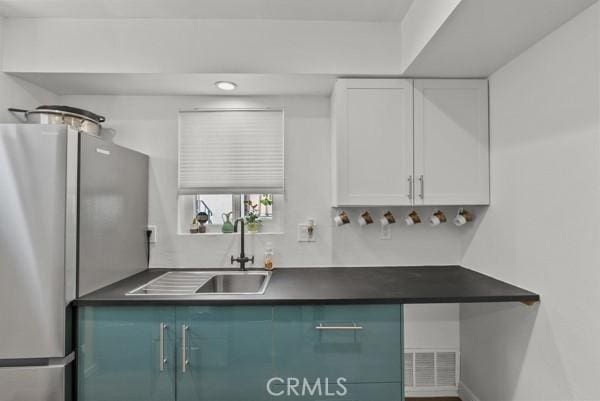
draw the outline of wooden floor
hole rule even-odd
[[[408,397],[404,399],[406,400],[404,401],[461,401],[460,398],[456,397],[428,397],[430,398],[425,397],[425,398]]]

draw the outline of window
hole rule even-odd
[[[241,216],[247,216],[251,213],[255,214],[260,218],[272,218],[273,194],[251,194],[249,195],[242,195],[241,202]]]
[[[283,141],[283,112],[279,110],[203,110],[180,112],[179,120],[179,233],[187,233],[194,217],[201,212],[205,212],[209,217],[206,232],[219,232],[226,215],[231,213],[231,221],[253,213],[262,221],[262,231],[273,232],[280,231],[281,223],[279,216],[274,217],[274,204],[283,203],[284,176]]]
[[[199,212],[204,212],[209,216],[209,220],[206,224],[208,233],[220,233],[222,224],[227,217],[223,215],[230,214],[230,220],[232,224],[236,218],[248,216],[250,212],[254,212],[260,221],[260,231],[273,233],[281,231],[282,223],[282,217],[276,206],[283,204],[283,195],[273,194],[211,194],[199,195],[179,195],[179,233],[187,233],[194,218]]]
[[[182,195],[186,200],[183,205],[183,208],[187,209],[186,215],[192,218],[202,212],[207,213],[209,220],[206,224],[222,224],[223,214],[231,213],[230,218],[246,217],[252,212],[261,219],[269,219],[273,218],[273,194],[244,194],[240,195],[224,194],[215,194],[199,195]]]

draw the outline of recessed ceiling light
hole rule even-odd
[[[238,85],[233,82],[227,81],[218,81],[214,83],[219,89],[227,91],[231,91],[236,89]]]

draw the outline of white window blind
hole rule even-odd
[[[283,110],[198,110],[179,113],[179,192],[183,194],[198,193],[283,193],[284,185],[284,161]]]

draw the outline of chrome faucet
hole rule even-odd
[[[245,254],[244,228],[244,218],[237,218],[234,223],[234,232],[238,232],[238,223],[241,223],[240,240],[241,248],[239,257],[235,258],[231,255],[231,264],[234,264],[234,262],[238,262],[242,271],[246,271],[246,262],[250,262],[254,265],[254,256],[248,257]]]

